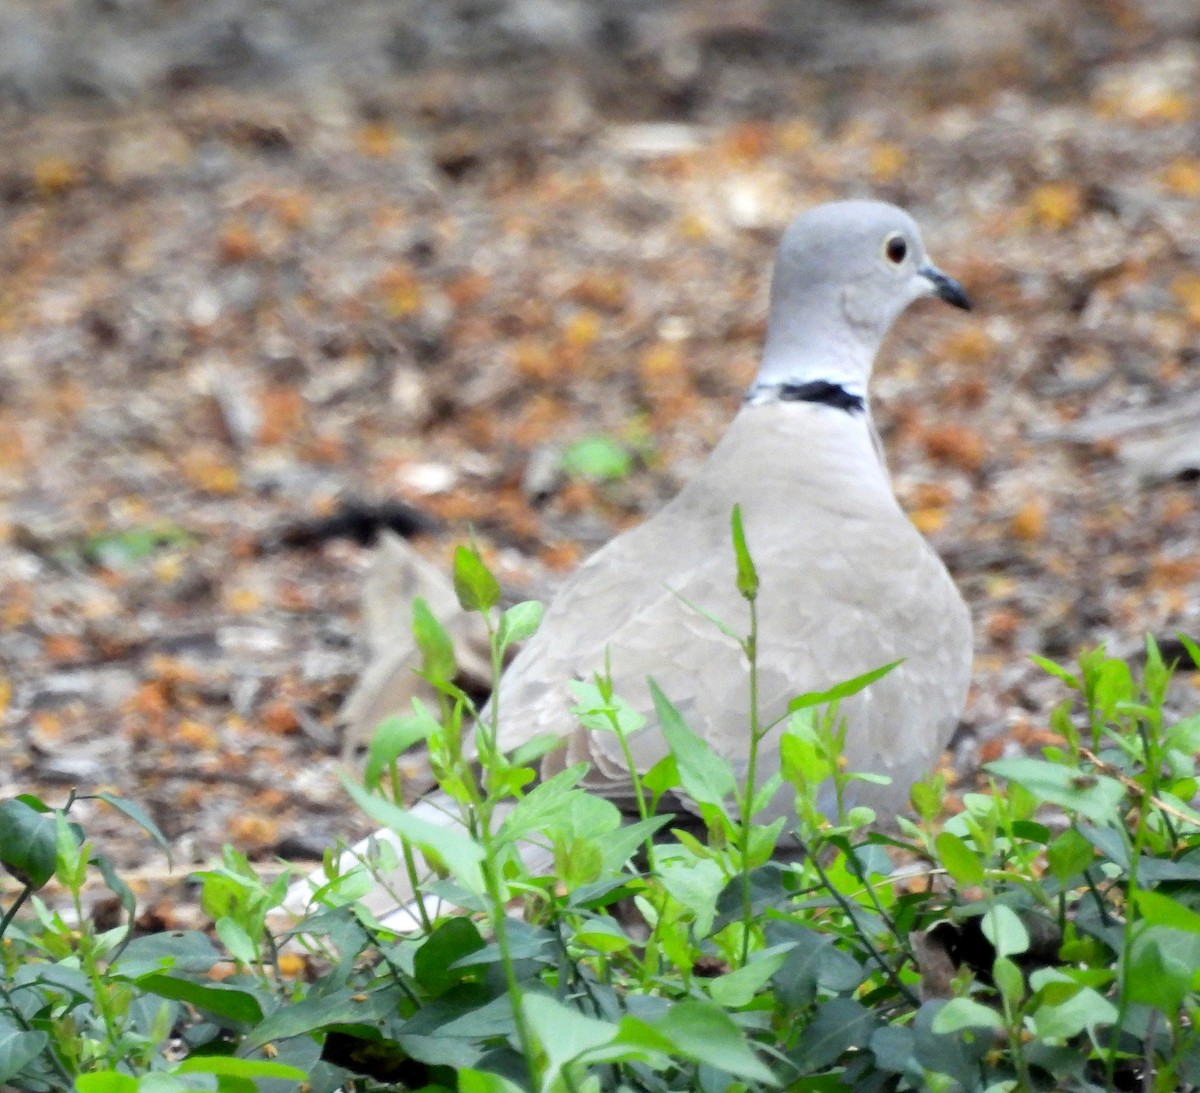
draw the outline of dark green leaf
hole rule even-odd
[[[21,882],[36,890],[44,886],[54,874],[57,860],[56,835],[56,823],[53,814],[39,812],[22,800],[12,799],[0,803],[0,863]]]
[[[802,1030],[797,1049],[792,1055],[793,1059],[802,1070],[810,1072],[823,1069],[834,1063],[848,1050],[855,1047],[864,1047],[869,1042],[877,1022],[872,1012],[853,998],[834,998],[821,1004],[809,1024]]]
[[[262,1020],[263,1014],[260,1002],[252,993],[233,986],[217,983],[203,984],[175,976],[161,973],[152,973],[138,977],[138,985],[144,990],[167,999],[186,1002],[207,1013],[244,1024],[254,1024]]]
[[[439,995],[463,979],[465,974],[464,959],[484,948],[486,944],[473,921],[463,917],[454,917],[442,922],[414,954],[413,974],[418,983],[432,996]]]
[[[394,1010],[397,1003],[396,995],[391,991],[377,991],[365,995],[347,987],[324,995],[313,994],[282,1007],[263,1019],[247,1036],[243,1043],[243,1050],[258,1048],[273,1040],[285,1040],[333,1026],[371,1025]]]
[[[7,1082],[15,1077],[31,1062],[39,1056],[49,1043],[49,1036],[43,1031],[22,1031],[11,1028],[0,1027],[0,1083]]]

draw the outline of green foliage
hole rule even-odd
[[[1200,816],[1194,810],[1200,716],[1172,717],[1167,702],[1171,670],[1151,641],[1140,669],[1094,649],[1072,667],[1043,664],[1072,695],[1052,716],[1062,742],[1036,757],[999,760],[987,773],[1005,785],[962,796],[962,810],[944,821],[941,784],[914,787],[919,822],[900,819],[898,836],[873,831],[871,811],[845,807],[855,782],[872,777],[842,769],[840,702],[875,682],[895,664],[796,698],[781,723],[762,724],[756,707],[757,577],[738,513],[734,513],[735,581],[750,609],[750,631],[738,638],[752,668],[747,700],[748,763],[736,767],[711,751],[663,690],[652,684],[655,717],[672,754],[631,779],[636,822],[582,788],[582,764],[541,780],[537,764],[556,741],[539,739],[509,754],[498,747],[496,706],[471,730],[477,710],[454,685],[454,648],[423,604],[414,605],[414,631],[438,702],[382,723],[369,753],[365,784],[346,783],[352,800],[390,833],[359,855],[329,854],[309,912],[285,930],[277,912],[289,878],[267,882],[235,851],[196,877],[212,930],[134,937],[130,926],[99,932],[84,913],[82,889],[99,876],[133,917],[134,896],[72,818],[74,796],[57,809],[29,795],[0,802],[0,861],[19,893],[0,907],[0,1085],[33,1092],[136,1093],[374,1090],[559,1093],[804,1090],[1182,1089],[1200,1084]],[[486,619],[498,675],[506,647],[535,631],[541,610],[531,603],[500,610],[500,589],[475,550],[461,549],[454,562],[459,599]],[[611,733],[632,770],[632,739],[646,724],[601,675],[574,687],[577,718],[592,732]],[[458,823],[442,827],[402,806],[399,761],[414,746],[424,747]],[[424,896],[412,906],[412,929],[385,928],[358,900],[374,882],[397,880]],[[783,795],[794,797],[797,820],[785,832],[800,861],[775,861],[785,822],[759,819]],[[758,776],[758,748],[777,733],[782,770]],[[165,846],[136,804],[103,798]],[[551,876],[527,867],[534,851],[554,861]],[[298,952],[311,956],[306,977],[295,977]]]
[[[568,476],[599,482],[623,480],[629,476],[634,466],[634,456],[628,446],[611,437],[603,435],[593,435],[578,440],[566,449],[561,458],[561,467]]]

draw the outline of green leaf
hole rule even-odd
[[[239,988],[218,983],[203,984],[175,976],[161,973],[153,973],[138,977],[137,983],[143,990],[167,999],[186,1002],[205,1012],[245,1024],[256,1024],[264,1019],[261,1005],[253,994]]]
[[[568,476],[595,481],[615,481],[627,478],[633,469],[633,456],[627,447],[612,438],[602,435],[593,435],[582,438],[568,447],[561,457],[561,467]]]
[[[752,602],[757,596],[759,585],[759,577],[747,546],[744,532],[741,505],[735,503],[731,512],[731,521],[732,539],[737,567],[736,587],[743,598]]]
[[[501,616],[498,633],[498,638],[502,648],[506,648],[513,643],[526,640],[538,631],[544,611],[543,604],[533,599],[520,602],[505,610]]]
[[[606,915],[596,915],[585,920],[574,934],[574,941],[606,954],[627,951],[633,946],[631,940],[616,920]]]
[[[1142,919],[1151,925],[1163,926],[1193,934],[1200,934],[1200,915],[1174,899],[1155,891],[1140,890],[1135,893],[1135,903]]]
[[[1009,907],[1003,904],[996,904],[988,909],[982,917],[981,928],[985,936],[992,944],[999,956],[1005,957],[1022,953],[1028,951],[1030,942],[1028,931],[1016,913]]]
[[[525,1093],[522,1087],[493,1072],[470,1069],[462,1069],[457,1072],[457,1085],[458,1093]]]
[[[870,1011],[857,1000],[845,998],[835,998],[822,1003],[811,1021],[801,1032],[798,1047],[798,1062],[807,1071],[821,1070],[831,1065],[851,1048],[866,1046],[876,1025],[876,1019]]]
[[[725,801],[736,791],[736,782],[730,766],[701,738],[688,727],[678,711],[654,681],[650,679],[649,686],[662,732],[675,759],[682,788],[697,804],[710,804],[723,809]]]
[[[324,995],[313,994],[282,1007],[263,1019],[248,1034],[241,1047],[243,1051],[257,1049],[274,1040],[286,1040],[336,1025],[373,1024],[396,1009],[396,995],[390,991],[361,994],[347,987]]]
[[[935,1034],[943,1035],[970,1028],[981,1028],[1004,1029],[1003,1019],[999,1013],[992,1008],[967,998],[953,998],[940,1008],[933,1019],[931,1027]]]
[[[773,1085],[778,1084],[771,1072],[758,1058],[742,1032],[724,1010],[714,1004],[698,1000],[688,1000],[675,1004],[661,1019],[649,1023],[653,1030],[670,1041],[678,1053],[730,1074],[750,1080]]]
[[[129,1075],[109,1070],[78,1075],[75,1079],[74,1088],[75,1093],[139,1093],[139,1080]]]
[[[1181,632],[1178,632],[1176,636],[1184,647],[1193,663],[1196,668],[1200,670],[1200,645]]]
[[[175,1073],[200,1073],[232,1077],[304,1080],[309,1077],[306,1072],[295,1067],[265,1059],[250,1059],[224,1055],[191,1055],[175,1067]]]
[[[53,877],[57,862],[56,822],[53,814],[39,812],[22,800],[12,799],[0,803],[0,862],[14,877],[34,890],[40,889]]]
[[[1018,966],[1009,958],[1001,955],[996,957],[993,963],[993,978],[1002,998],[1014,1009],[1020,1005],[1026,993],[1024,979]]]
[[[1098,1025],[1114,1025],[1118,1018],[1118,1011],[1112,1003],[1090,987],[1082,987],[1074,990],[1060,1001],[1039,1005],[1031,1016],[1034,1031],[1039,1039],[1048,1044],[1057,1045],[1065,1044],[1085,1030],[1092,1032]]]
[[[1094,861],[1095,853],[1093,847],[1075,828],[1068,828],[1047,847],[1046,858],[1052,876],[1061,884],[1082,873]]]
[[[543,1089],[549,1090],[566,1065],[584,1053],[611,1043],[617,1033],[617,1025],[587,1016],[547,995],[530,993],[523,996],[521,1003],[523,1015],[547,1056],[548,1068],[543,1077]]]
[[[897,660],[835,685],[822,692],[809,692],[793,698],[788,705],[789,713],[825,704],[848,697],[858,693],[902,664],[904,660]]]
[[[416,744],[428,739],[430,733],[438,727],[436,721],[427,715],[389,716],[378,725],[371,737],[363,777],[364,784],[371,790],[379,786],[385,773],[398,758]]]
[[[453,570],[454,587],[460,604],[466,611],[487,612],[499,602],[501,594],[499,583],[476,551],[460,544],[455,550]]]
[[[1077,690],[1082,690],[1082,683],[1076,676],[1067,669],[1044,657],[1031,653],[1028,658],[1048,674],[1058,679],[1072,689]]]
[[[795,946],[791,943],[785,943],[754,954],[749,962],[740,968],[707,981],[705,985],[712,999],[725,1008],[738,1008],[749,1004],[785,963],[790,952]]]
[[[253,942],[245,929],[232,918],[222,916],[215,924],[216,934],[234,960],[247,965],[255,964],[257,957]]]
[[[976,886],[983,883],[985,872],[979,855],[968,847],[965,841],[958,836],[943,830],[935,839],[935,846],[942,865],[957,883],[964,886]]]
[[[440,995],[452,986],[462,981],[466,974],[466,965],[453,967],[464,959],[485,948],[485,943],[475,923],[466,917],[453,917],[440,924],[415,952],[413,959],[413,977],[432,996]]]
[[[1136,933],[1133,942],[1124,959],[1124,976],[1129,1000],[1157,1007],[1172,1020],[1190,989],[1195,969],[1200,966],[1200,939],[1195,935],[1164,927],[1150,925]]]
[[[1100,824],[1118,821],[1120,807],[1125,797],[1125,789],[1118,780],[1102,775],[1081,772],[1041,760],[1030,758],[1012,758],[985,764],[984,770],[1023,786],[1040,800],[1080,814]]]
[[[173,867],[170,845],[161,830],[137,803],[108,792],[101,792],[94,795],[94,799],[102,800],[110,806],[120,812],[139,826],[147,833],[164,853],[169,868]],[[81,795],[79,799],[92,799]]]
[[[421,597],[414,597],[412,604],[412,632],[423,659],[422,672],[430,681],[446,683],[452,681],[457,674],[457,667],[452,640]]]
[[[460,828],[444,827],[421,818],[405,809],[371,794],[348,777],[342,776],[343,785],[355,802],[371,819],[395,832],[415,846],[431,852],[441,859],[453,873],[457,881],[470,891],[480,895],[485,889],[480,868],[484,855],[482,847]]]
[[[21,1031],[9,1029],[0,1029],[0,1083],[7,1082],[16,1076],[48,1046],[49,1036],[43,1031]]]

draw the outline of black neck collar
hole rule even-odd
[[[864,398],[848,391],[840,385],[831,381],[818,380],[801,383],[787,382],[752,386],[747,398],[747,402],[756,403],[776,400],[785,401],[803,401],[827,405],[853,414],[865,410]]]

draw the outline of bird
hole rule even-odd
[[[542,759],[543,778],[580,761],[589,765],[581,786],[628,807],[632,780],[616,735],[588,729],[572,713],[571,682],[608,672],[616,694],[646,721],[628,742],[634,764],[644,773],[668,752],[648,682],[652,679],[704,743],[743,772],[749,752],[749,663],[735,634],[747,633],[750,607],[735,585],[736,559],[730,532],[731,509],[739,505],[745,540],[758,572],[758,697],[762,725],[786,716],[789,700],[899,661],[894,669],[839,705],[845,721],[844,765],[888,779],[852,782],[846,804],[867,806],[886,819],[903,811],[912,785],[934,767],[964,711],[973,662],[970,613],[947,569],[899,505],[871,415],[868,388],[879,347],[895,321],[912,303],[930,296],[967,311],[971,305],[961,284],[932,264],[914,218],[893,204],[849,199],[815,206],[796,217],[781,235],[771,283],[766,336],[759,369],[732,423],[700,469],[660,511],[601,547],[561,586],[536,631],[507,666],[481,720],[496,716],[496,746],[505,753],[547,733],[563,742]],[[779,768],[779,732],[763,739],[758,768],[768,774]],[[780,793],[767,811],[787,815],[787,794]]]

